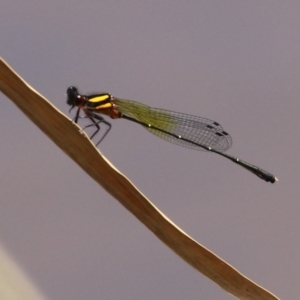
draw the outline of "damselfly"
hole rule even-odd
[[[74,107],[78,107],[74,121],[77,123],[80,117],[80,110],[84,112],[84,116],[90,119],[92,123],[83,128],[94,126],[96,130],[89,139],[93,139],[100,129],[99,123],[107,124],[108,128],[100,140],[96,144],[97,147],[107,134],[111,128],[111,124],[98,114],[110,116],[113,119],[123,118],[138,123],[157,136],[165,140],[178,145],[198,150],[206,150],[220,155],[229,159],[239,165],[250,171],[262,179],[268,182],[274,183],[277,179],[274,175],[254,165],[248,163],[236,157],[223,153],[230,148],[232,144],[232,140],[229,134],[223,130],[222,126],[216,122],[208,119],[167,110],[149,107],[141,103],[135,101],[122,99],[114,97],[108,93],[104,93],[89,95],[80,95],[76,87],[69,87],[67,91],[67,102],[71,107],[70,112]]]

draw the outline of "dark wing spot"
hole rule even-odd
[[[219,136],[223,136],[223,134],[218,132],[214,133]]]

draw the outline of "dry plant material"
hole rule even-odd
[[[226,291],[239,299],[264,300],[274,300],[278,298],[243,275],[230,265],[191,238],[173,223],[149,201],[146,197],[97,150],[85,134],[80,133],[80,127],[59,111],[54,106],[31,87],[0,58],[0,90],[16,105],[58,146],[69,156],[91,177],[135,216],[163,242],[190,265],[209,278]]]

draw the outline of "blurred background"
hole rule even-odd
[[[233,138],[233,146],[228,152],[275,174],[280,181],[272,186],[240,167],[217,155],[178,147],[153,136],[142,127],[124,120],[110,120],[113,128],[100,147],[100,151],[144,193],[161,210],[174,222],[195,239],[231,264],[245,275],[283,299],[299,298],[300,256],[299,180],[300,174],[299,160],[300,30],[300,1],[254,1],[222,0],[190,1],[169,0],[155,1],[36,1],[2,0],[0,14],[0,54],[25,80],[69,117],[65,93],[69,85],[77,86],[82,94],[105,91],[122,98],[135,100],[153,106],[205,117],[219,122]],[[1,157],[0,162],[0,242],[46,298],[59,300],[76,299],[145,299],[234,299],[213,283],[188,265],[165,246],[134,217],[90,178],[37,128],[2,93],[0,116]]]

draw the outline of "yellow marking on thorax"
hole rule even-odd
[[[98,96],[88,100],[90,101],[88,102],[94,102],[92,103],[97,102],[101,102],[109,99],[111,97],[108,95],[100,95],[102,96]]]
[[[101,104],[94,108],[96,110],[98,110],[110,108],[112,107],[112,103],[108,103],[104,104]]]

